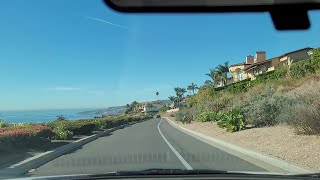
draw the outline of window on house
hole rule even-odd
[[[243,72],[244,71],[240,70],[238,72],[238,79],[239,81],[243,80]]]

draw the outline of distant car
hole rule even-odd
[[[153,117],[155,118],[160,118],[162,117],[158,114]]]

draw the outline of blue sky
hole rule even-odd
[[[159,90],[159,98],[164,99],[174,94],[173,87],[184,87],[193,82],[200,85],[208,78],[204,75],[209,69],[227,60],[232,64],[244,61],[245,56],[252,55],[259,50],[266,50],[268,59],[286,52],[306,47],[319,47],[320,37],[319,12],[311,12],[310,17],[313,24],[311,29],[307,31],[279,32],[274,29],[270,17],[267,13],[253,14],[194,14],[190,15],[166,14],[119,14],[109,9],[99,0],[81,0],[73,1],[57,0],[53,1],[35,0],[26,1],[16,0],[1,0],[0,5],[0,110],[50,109],[69,108],[98,108],[126,104],[135,100],[139,101],[156,100],[155,92]]]

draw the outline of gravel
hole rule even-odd
[[[289,161],[308,168],[312,169],[316,171],[320,171],[320,136],[312,135],[299,135],[295,134],[293,129],[288,126],[284,125],[280,125],[272,127],[256,128],[249,129],[238,132],[230,133],[225,130],[218,127],[215,122],[207,122],[203,123],[199,122],[193,122],[190,124],[179,124],[184,127],[206,135],[220,139],[239,146],[254,150],[260,151],[279,158],[285,160]]]

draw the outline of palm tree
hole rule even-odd
[[[227,75],[229,71],[229,63],[228,61],[223,64],[225,65],[218,65],[216,68],[216,78],[220,80],[218,81],[222,81],[222,84],[223,86],[226,85],[227,79]]]
[[[181,88],[180,92],[181,90],[181,96],[184,97],[184,95],[187,91],[186,88]]]
[[[187,90],[192,91],[194,95],[194,92],[197,88],[198,90],[198,86],[192,82],[188,87],[187,85]]]
[[[157,99],[158,101],[158,98],[159,92],[156,92]]]
[[[178,104],[179,106],[182,99],[183,98],[185,93],[187,92],[185,88],[176,87],[175,89],[174,87],[174,89],[176,93]]]
[[[209,76],[211,79],[212,84],[213,86],[216,82],[218,75],[217,77],[217,73],[216,69],[210,69],[210,72],[205,75]]]
[[[210,80],[206,80],[204,83],[205,86],[210,86],[214,83]]]

